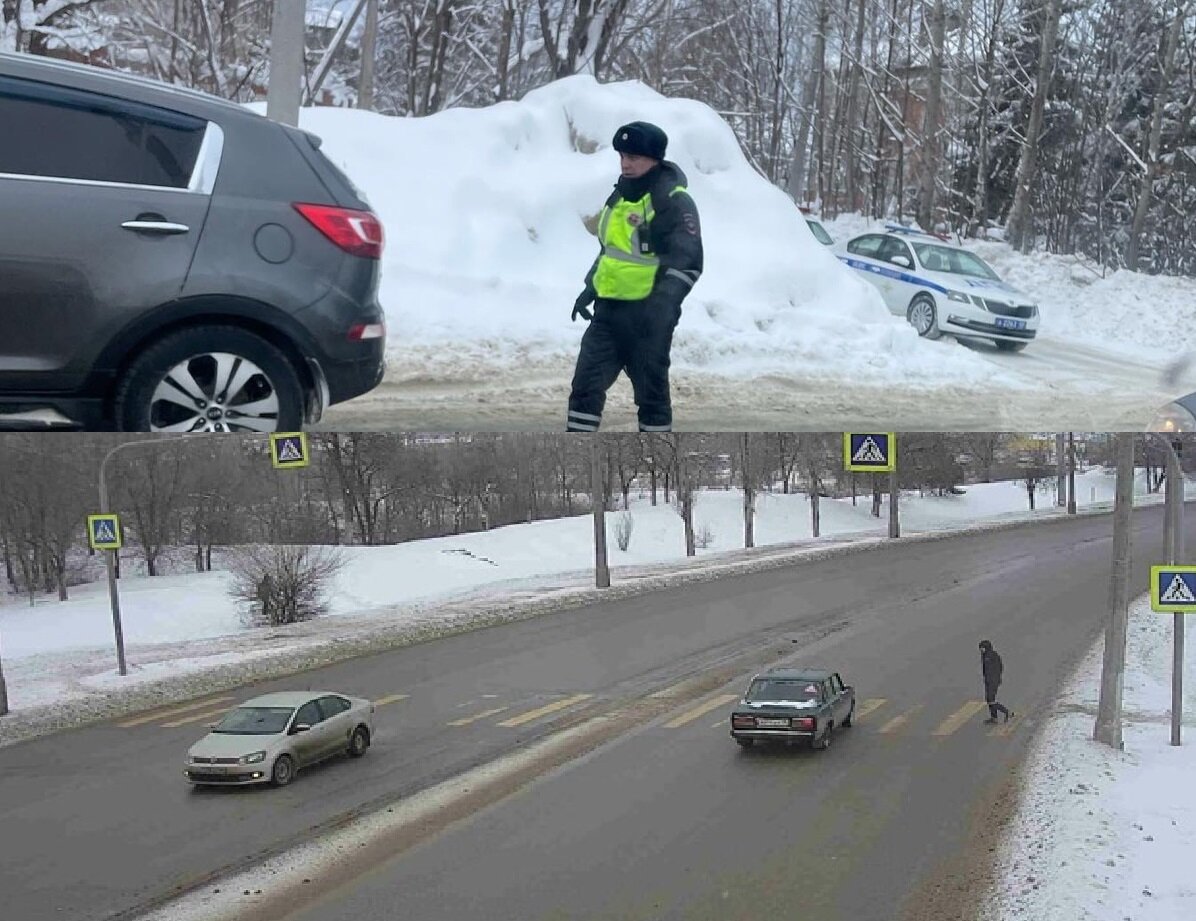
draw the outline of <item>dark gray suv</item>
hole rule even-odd
[[[138,431],[289,431],[318,420],[325,407],[367,392],[379,384],[384,370],[385,322],[377,297],[383,227],[350,181],[319,151],[320,139],[214,97],[101,69],[21,55],[0,54],[0,428],[37,426]]]

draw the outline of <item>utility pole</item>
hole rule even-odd
[[[1063,508],[1067,502],[1067,489],[1065,459],[1065,434],[1057,433],[1055,437],[1057,477],[1057,506]]]
[[[898,473],[895,468],[888,475],[890,499],[889,508],[889,529],[888,536],[895,539],[900,537],[899,506],[899,492]]]
[[[1182,563],[1184,555],[1184,480],[1179,455],[1182,446],[1177,438],[1174,442],[1165,441],[1167,448],[1167,468],[1165,493],[1166,547],[1167,562],[1173,565]],[[1185,634],[1184,613],[1174,613],[1173,618],[1173,667],[1170,745],[1179,746],[1182,741],[1183,681]]]
[[[604,519],[606,499],[606,494],[602,466],[599,459],[599,434],[595,433],[590,436],[591,483],[590,488],[594,520],[595,576],[596,588],[608,588],[610,584],[605,523]]]
[[[8,715],[9,711],[7,688],[3,673],[2,664],[0,660],[0,716]]]
[[[1119,750],[1123,748],[1121,715],[1124,667],[1128,622],[1132,513],[1134,481],[1134,436],[1130,433],[1117,433],[1116,438],[1116,494],[1114,515],[1113,556],[1110,575],[1108,624],[1106,628],[1102,676],[1094,739]]]
[[[267,115],[270,119],[297,127],[301,99],[305,48],[306,0],[274,0],[274,11],[271,30],[270,71],[267,96]]]
[[[1074,516],[1077,512],[1077,508],[1075,487],[1076,457],[1074,437],[1074,433],[1069,432],[1067,436],[1069,451],[1068,490],[1067,513]]]
[[[374,108],[374,86],[376,47],[379,17],[378,0],[367,0],[365,24],[361,47],[361,68],[358,91],[358,109],[368,109]]]

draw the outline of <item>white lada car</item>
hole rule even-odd
[[[896,315],[904,315],[923,338],[936,339],[944,334],[990,340],[1002,351],[1020,351],[1036,336],[1040,320],[1039,307],[1031,297],[1002,281],[995,271],[975,254],[942,238],[898,225],[889,225],[884,232],[868,233],[849,240],[836,256],[878,287],[889,309]]]

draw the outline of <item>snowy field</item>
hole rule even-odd
[[[328,425],[345,428],[559,429],[584,322],[570,322],[571,306],[597,250],[585,223],[595,217],[617,175],[618,160],[609,143],[617,126],[633,119],[655,120],[670,134],[669,157],[681,165],[702,215],[707,270],[686,304],[672,350],[677,427],[692,430],[823,428],[830,422],[949,429],[1058,427],[1141,430],[1160,406],[1196,383],[1164,384],[1161,372],[1179,350],[1196,348],[1185,307],[1196,298],[1196,278],[1153,278],[1121,272],[1104,279],[1073,259],[1035,254],[1023,257],[999,242],[976,247],[1002,273],[1044,303],[1043,338],[1023,353],[1006,356],[987,346],[920,340],[903,318],[891,316],[875,289],[815,241],[789,197],[752,170],[724,119],[698,101],[664,97],[636,82],[602,84],[580,75],[555,82],[516,101],[404,120],[345,108],[304,109],[300,123],[324,139],[323,149],[360,187],[387,227],[381,295],[389,323],[388,373],[377,391],[329,411]],[[608,424],[623,427],[632,416],[629,385],[622,378],[613,389]],[[830,226],[842,240],[868,222],[848,216]],[[1158,329],[1168,330],[1166,349],[1157,348]]]

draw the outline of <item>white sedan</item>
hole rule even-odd
[[[368,700],[333,693],[304,691],[274,693],[255,698],[230,711],[206,736],[190,749],[184,771],[186,778],[195,785],[240,785],[270,783],[280,787],[289,784],[299,769],[342,754],[357,757],[363,756],[372,742],[374,705]]]
[[[933,235],[891,224],[885,232],[869,233],[851,239],[837,255],[843,262],[869,279],[878,289],[892,313],[905,316],[923,338],[936,339],[946,333],[965,338],[991,339],[1001,351],[1020,351],[1036,336],[1040,320],[1039,307],[1032,298],[1002,281],[995,271],[975,254]]]

